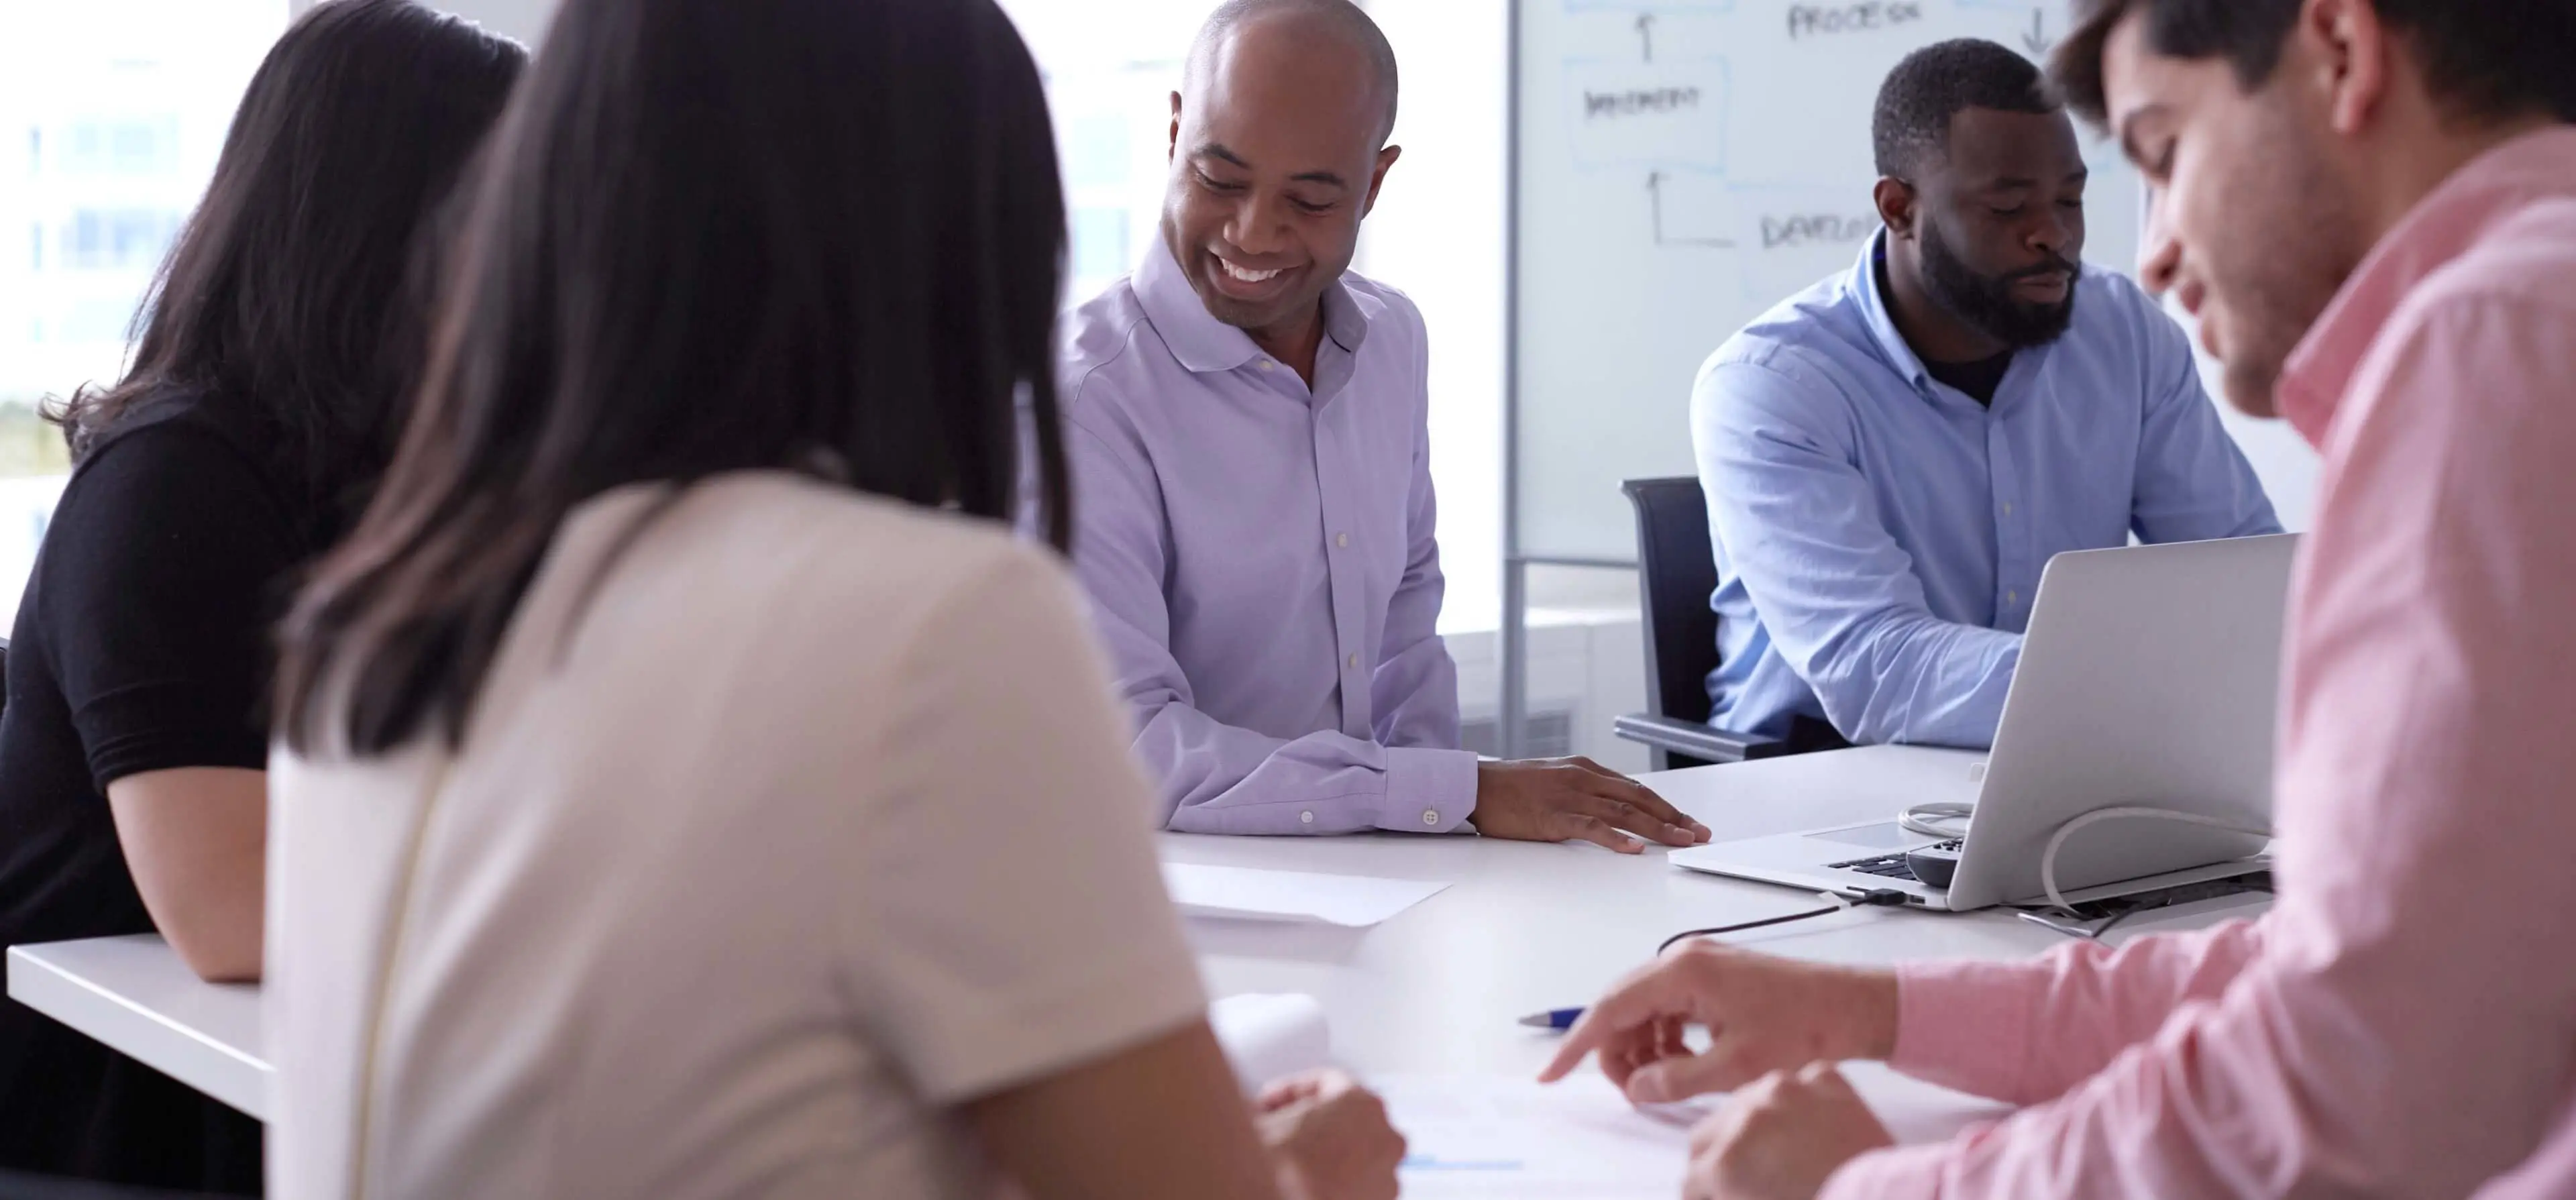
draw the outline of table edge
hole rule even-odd
[[[268,1084],[274,1073],[269,1063],[80,976],[39,954],[46,944],[7,948],[7,991],[10,998],[254,1118],[266,1120]]]

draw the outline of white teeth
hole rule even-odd
[[[1217,260],[1229,278],[1246,283],[1258,283],[1267,281],[1281,274],[1283,269],[1275,269],[1263,271],[1250,271],[1242,269],[1221,257]]]

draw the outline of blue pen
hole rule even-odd
[[[1569,1028],[1581,1018],[1585,1010],[1579,1007],[1552,1010],[1520,1018],[1518,1024],[1530,1028],[1562,1031]]]

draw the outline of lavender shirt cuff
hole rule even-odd
[[[1399,832],[1444,833],[1459,830],[1474,812],[1477,794],[1477,757],[1472,751],[1392,746],[1386,750],[1386,792],[1377,823],[1380,829]]]

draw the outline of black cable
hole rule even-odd
[[[2095,927],[2086,935],[2089,940],[2099,941],[2114,928],[2131,917],[2143,912],[2153,911],[2149,906],[2142,905],[2132,907],[2113,915],[2106,921]],[[2159,904],[2156,908],[2167,907]]]
[[[1834,914],[1856,907],[1892,907],[1905,905],[1907,898],[1906,893],[1893,889],[1875,889],[1847,903],[1739,924],[1685,931],[1665,940],[1656,951],[1658,957],[1675,945],[1694,938],[1742,932],[1801,921]]]

